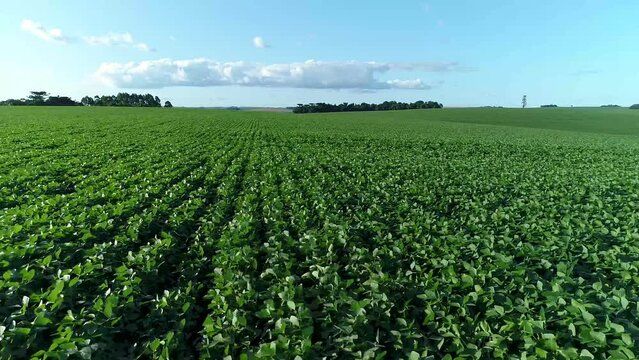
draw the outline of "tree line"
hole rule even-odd
[[[131,107],[163,107],[160,98],[151,94],[119,93],[116,95],[105,95],[92,97],[88,96],[83,97],[79,103],[67,96],[51,96],[45,91],[31,91],[27,98],[17,99],[11,99],[0,101],[0,105],[7,106],[108,106]],[[165,101],[164,106],[168,108],[173,107],[170,101]]]
[[[408,110],[409,109],[439,109],[443,108],[443,104],[432,101],[420,101],[422,100],[411,103],[393,101],[388,101],[378,104],[360,103],[362,104],[350,103],[335,104],[321,103],[297,104],[297,106],[292,108],[294,113],[312,113],[335,112],[366,111]]]
[[[107,95],[99,96],[97,95],[93,97],[86,96],[81,99],[82,106],[99,106],[144,107],[163,107],[159,97],[149,94],[119,93],[116,95]],[[165,107],[173,107],[169,100],[165,102]]]
[[[0,105],[5,106],[80,106],[81,104],[66,96],[50,96],[50,94],[44,91],[31,91],[29,96],[27,98],[17,99],[9,99],[2,101],[0,101]]]

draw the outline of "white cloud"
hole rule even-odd
[[[102,46],[125,45],[129,45],[133,44],[133,35],[126,33],[117,34],[115,33],[107,33],[109,34],[98,36],[85,36],[84,40],[88,45]]]
[[[136,42],[131,34],[127,32],[125,33],[109,33],[105,35],[97,36],[83,36],[82,38],[86,44],[96,46],[128,46],[145,52],[156,51],[147,44],[142,42]],[[48,29],[38,23],[28,19],[21,20],[21,29],[34,35],[45,41],[52,42],[67,43],[77,39],[63,35],[61,30],[56,28]]]
[[[50,42],[55,42],[66,43],[70,40],[63,35],[61,30],[56,28],[47,29],[38,23],[28,19],[21,20],[21,29],[34,35],[38,37],[43,40]]]
[[[105,35],[99,36],[87,36],[83,37],[86,43],[96,46],[130,45],[134,44],[133,36],[129,33],[110,33]]]
[[[394,79],[396,80],[390,80],[386,82],[391,88],[406,89],[424,89],[425,87],[421,79],[409,80],[400,80]]]
[[[268,46],[265,41],[261,36],[257,36],[253,38],[253,45],[257,48],[267,48]]]
[[[134,46],[139,50],[145,52],[150,52],[155,50],[148,45],[149,44],[143,43],[139,43]]]
[[[130,33],[109,33],[104,35],[98,36],[87,36],[83,37],[84,41],[88,44],[95,46],[129,46],[145,52],[154,51],[151,47],[145,43],[136,43],[133,37]]]
[[[239,86],[305,88],[314,89],[426,89],[431,88],[420,79],[399,80],[382,80],[378,77],[389,72],[410,71],[441,72],[446,71],[458,71],[462,69],[454,63],[387,63],[348,61],[344,62],[336,62],[309,60],[304,62],[273,64],[258,64],[241,61],[224,63],[201,58],[188,60],[179,60],[163,59],[139,62],[119,63],[103,63],[94,75],[101,83],[120,88],[158,88],[178,86],[194,86],[201,87],[234,85]]]

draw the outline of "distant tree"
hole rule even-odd
[[[143,96],[143,102],[145,107],[152,107],[153,103],[154,103],[154,99],[153,95],[149,94],[147,94]]]
[[[82,100],[82,105],[95,106],[107,106],[130,107],[159,107],[163,106],[159,97],[148,94],[143,95],[141,94],[118,93],[117,95],[107,95],[99,96],[97,95],[92,98],[85,96]]]
[[[28,102],[32,105],[43,105],[45,102],[49,94],[45,91],[31,91],[29,96],[28,97]]]
[[[45,101],[44,105],[53,106],[76,106],[81,105],[81,104],[66,96],[51,96]]]
[[[73,106],[82,105],[79,103],[67,96],[51,96],[45,91],[31,91],[29,96],[25,99],[9,99],[4,101],[0,101],[0,105],[9,106],[22,106],[26,105],[35,106]]]
[[[634,104],[630,106],[630,109],[639,109],[639,104]]]
[[[523,95],[522,102],[522,108],[526,108],[527,104],[527,96],[525,95]]]
[[[171,102],[167,100],[168,101],[165,101],[164,107],[167,108],[172,108],[173,106]]]
[[[95,104],[94,99],[88,96],[86,96],[81,99],[81,104],[84,106],[94,106]]]
[[[336,112],[367,111],[403,110],[412,109],[440,109],[444,107],[441,103],[430,101],[425,102],[420,100],[413,103],[408,103],[392,101],[386,101],[380,104],[372,104],[364,103],[358,104],[345,102],[340,104],[314,103],[306,104],[297,104],[297,106],[292,108],[294,113],[313,113]]]
[[[2,101],[0,104],[0,105],[5,106],[20,106],[29,105],[27,100],[25,99],[7,99],[9,100]]]
[[[544,108],[554,108],[558,107],[557,105],[553,104],[550,104],[546,105],[542,105],[539,107]]]
[[[618,108],[622,106],[614,104],[613,104],[609,104],[607,105],[603,105],[600,107],[605,108]]]

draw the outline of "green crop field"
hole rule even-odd
[[[639,112],[623,109],[457,109],[301,115],[297,114],[177,109],[74,108],[3,108],[0,116],[0,358],[48,358],[379,359],[633,359],[639,355]]]

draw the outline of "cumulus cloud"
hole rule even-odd
[[[264,39],[260,36],[257,36],[253,38],[253,45],[257,48],[267,48],[268,46]]]
[[[406,89],[424,89],[425,87],[421,79],[407,80],[400,80],[396,79],[394,80],[390,80],[386,82],[391,88]]]
[[[95,46],[130,46],[142,51],[148,52],[153,50],[150,46],[144,43],[136,43],[133,37],[130,33],[109,33],[104,35],[98,36],[87,36],[83,37],[84,41],[88,44]]]
[[[30,33],[45,41],[52,42],[67,43],[70,39],[63,35],[61,30],[56,28],[46,29],[45,27],[38,23],[28,19],[21,20],[21,29],[26,32]]]
[[[163,59],[139,62],[119,63],[105,63],[100,66],[94,75],[101,83],[120,88],[160,88],[178,86],[194,86],[201,87],[234,85],[238,86],[303,88],[316,89],[353,89],[366,90],[389,89],[428,89],[431,88],[420,79],[405,79],[381,80],[378,76],[394,71],[422,71],[431,72],[456,71],[460,68],[455,64],[421,63],[388,63],[351,61],[337,62],[309,60],[304,62],[271,64],[260,64],[241,61],[235,62],[216,62],[208,59],[200,58],[188,60],[179,60]]]

